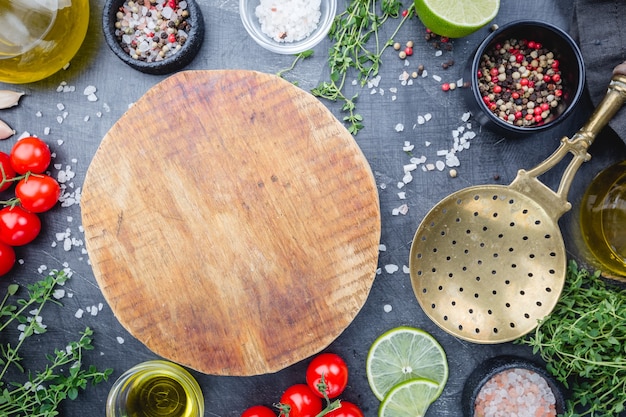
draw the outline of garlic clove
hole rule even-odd
[[[24,92],[19,92],[7,90],[0,90],[0,109],[4,109],[9,108],[15,106],[19,103],[19,99],[24,95]]]
[[[12,136],[16,133],[8,124],[1,120],[0,121],[0,140],[8,139],[8,138]]]

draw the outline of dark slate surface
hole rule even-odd
[[[427,416],[460,417],[462,413],[460,400],[464,380],[481,361],[503,353],[532,357],[528,349],[515,344],[477,345],[459,340],[438,329],[422,312],[412,292],[409,275],[405,270],[413,235],[423,215],[443,197],[460,188],[487,183],[509,184],[519,168],[531,168],[552,153],[562,136],[573,134],[584,122],[592,107],[586,98],[573,116],[555,130],[524,139],[510,139],[483,130],[474,123],[471,127],[476,134],[469,148],[459,153],[458,177],[452,179],[448,172],[415,170],[411,181],[400,190],[397,185],[404,177],[403,167],[411,157],[402,149],[406,141],[415,146],[413,156],[425,155],[430,163],[438,160],[437,151],[452,148],[454,130],[466,124],[460,119],[467,110],[458,91],[442,92],[434,74],[448,82],[457,81],[471,52],[488,33],[487,27],[466,38],[455,40],[453,50],[437,57],[434,49],[423,40],[424,26],[414,18],[401,29],[396,39],[400,42],[415,41],[415,54],[402,62],[391,48],[384,55],[379,86],[374,90],[351,85],[352,76],[346,90],[347,95],[359,92],[358,110],[364,117],[365,128],[355,138],[369,161],[379,187],[382,216],[380,267],[367,303],[352,324],[328,349],[344,356],[351,370],[350,384],[342,398],[360,404],[367,417],[376,416],[378,402],[369,389],[365,373],[365,360],[371,342],[386,330],[401,325],[417,326],[431,332],[447,350],[451,376],[442,396],[431,407]],[[130,68],[116,57],[105,44],[100,25],[104,0],[91,0],[91,26],[83,46],[69,68],[41,82],[20,86],[2,85],[1,88],[22,89],[27,93],[18,107],[0,112],[1,117],[20,133],[27,131],[48,140],[55,153],[53,174],[63,171],[75,176],[65,184],[78,197],[87,167],[105,133],[135,100],[166,76],[146,75]],[[51,269],[68,266],[73,272],[62,307],[51,306],[43,313],[49,334],[31,339],[24,350],[25,366],[36,369],[44,362],[43,353],[62,347],[88,325],[95,330],[95,350],[87,355],[90,362],[115,369],[113,379],[81,394],[77,401],[64,405],[63,417],[104,415],[105,400],[113,380],[133,364],[156,357],[122,328],[101,295],[84,249],[79,206],[58,207],[45,215],[42,235],[33,243],[17,251],[23,262],[1,281],[2,291],[10,282],[30,283]],[[187,69],[252,69],[272,74],[291,65],[293,57],[276,55],[259,48],[248,36],[239,20],[237,0],[199,0],[206,26],[202,48]],[[246,407],[256,404],[272,405],[289,385],[304,381],[305,360],[275,374],[251,377],[219,377],[194,373],[205,392],[206,416],[238,416]],[[580,169],[569,196],[575,207],[560,220],[570,257],[581,260],[576,211],[585,186],[599,170],[626,157],[625,143],[607,133],[600,136],[590,150],[594,158]],[[571,2],[564,0],[503,2],[495,23],[501,24],[522,18],[544,20],[569,30],[572,10]],[[299,65],[286,77],[307,91],[328,78],[326,58],[329,40],[315,48],[315,55]],[[429,77],[415,79],[412,85],[402,85],[399,78],[403,71],[411,72],[424,63]],[[561,175],[557,168],[547,174],[543,180],[554,188]],[[395,29],[397,20],[384,25],[381,39],[387,39]],[[87,86],[96,86],[97,101],[89,101],[83,93]],[[8,152],[15,138],[0,143],[0,150]],[[409,213],[395,215],[393,210],[407,203]],[[339,104],[324,102],[340,118]],[[73,92],[56,91],[64,83],[75,88]],[[419,125],[418,116],[432,115],[432,120]],[[145,176],[159,170],[158,166],[145,166]],[[441,63],[453,59],[456,64],[444,71]],[[74,239],[74,243],[65,249],[64,239]],[[340,0],[339,11],[345,10],[346,2]],[[398,192],[405,192],[406,199],[400,199]],[[85,311],[81,318],[76,317],[78,310]],[[17,336],[13,328],[8,336]],[[171,109],[173,118],[178,109]]]

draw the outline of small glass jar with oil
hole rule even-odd
[[[202,417],[204,413],[204,400],[202,392],[197,382],[189,372],[180,366],[164,360],[151,360],[134,366],[119,377],[112,387],[107,398],[106,411],[106,417]]]
[[[580,226],[583,239],[589,251],[593,257],[594,266],[601,270],[604,276],[626,280],[626,161],[622,161],[603,170],[592,180],[583,197],[580,212]]]
[[[77,52],[85,39],[89,22],[89,0],[1,0],[0,5],[0,72],[0,82],[15,84],[29,83],[41,80],[57,72],[70,62]]]

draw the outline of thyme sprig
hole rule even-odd
[[[568,268],[564,290],[553,312],[541,322],[533,334],[517,341],[532,346],[534,353],[539,353],[546,362],[547,369],[572,392],[565,415],[569,417],[588,416],[617,416],[625,410],[626,398],[626,290],[610,285],[600,277],[600,272],[591,273],[571,261]]]
[[[28,416],[33,417],[50,417],[58,415],[58,406],[65,399],[76,399],[80,389],[84,390],[90,381],[93,385],[108,379],[113,369],[98,371],[94,365],[83,368],[83,352],[93,349],[92,341],[93,331],[88,327],[82,332],[78,341],[71,342],[63,349],[55,349],[53,354],[45,355],[49,363],[43,371],[30,371],[26,373],[27,381],[23,383],[4,381],[8,371],[12,366],[24,372],[23,360],[19,352],[26,340],[35,334],[42,334],[46,332],[46,327],[40,319],[43,308],[49,302],[60,304],[53,296],[57,285],[63,285],[69,277],[65,271],[53,271],[50,275],[35,283],[27,286],[28,298],[17,298],[14,302],[8,303],[18,295],[20,286],[16,284],[9,285],[7,291],[0,304],[0,333],[10,325],[17,324],[22,331],[15,346],[8,342],[0,346],[0,415],[8,417]],[[64,374],[63,371],[68,364],[69,368]]]
[[[356,110],[356,104],[358,93],[349,98],[344,92],[347,76],[351,69],[356,71],[361,86],[365,85],[370,78],[377,76],[382,60],[382,55],[386,48],[393,44],[393,39],[405,21],[413,15],[413,4],[409,9],[390,38],[381,43],[379,29],[390,18],[398,18],[401,14],[402,3],[397,0],[351,0],[345,11],[336,16],[329,33],[333,45],[329,52],[328,64],[330,69],[330,81],[323,81],[311,91],[312,95],[332,101],[339,101],[343,103],[341,111],[348,114],[342,118],[347,125],[348,130],[355,136],[363,127],[363,118]],[[378,8],[380,3],[380,15]]]

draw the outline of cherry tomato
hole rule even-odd
[[[10,271],[14,265],[16,260],[15,250],[10,246],[0,242],[0,276],[4,275]]]
[[[4,152],[0,152],[0,167],[2,170],[2,175],[0,175],[0,182],[1,186],[0,187],[0,191],[3,191],[9,188],[14,182],[8,181],[2,184],[1,181],[9,180],[15,177],[16,173],[12,166],[10,162],[10,156]]]
[[[323,393],[319,390],[323,374],[326,387],[326,393],[329,398],[334,398],[340,395],[344,390],[348,381],[348,368],[345,362],[339,355],[332,353],[322,353],[313,358],[308,367],[306,373],[306,378],[307,384],[317,396],[323,397]]]
[[[241,417],[276,417],[277,415],[272,409],[266,406],[260,405],[255,405],[245,410],[241,415]]]
[[[39,175],[31,175],[19,181],[16,186],[15,193],[23,208],[34,213],[41,213],[50,210],[57,202],[61,194],[60,186],[55,179],[45,174]]]
[[[16,172],[23,175],[29,171],[33,173],[43,173],[49,167],[51,160],[51,152],[47,144],[39,138],[33,137],[26,137],[16,142],[10,153],[10,158],[11,164]]]
[[[288,388],[283,394],[280,399],[280,403],[282,407],[289,406],[289,417],[314,417],[322,411],[322,399],[318,396],[305,384],[295,384]]]
[[[326,417],[364,417],[363,413],[358,406],[350,402],[345,401],[341,401],[341,407],[334,410],[326,414]]]
[[[14,207],[6,207],[0,210],[0,242],[10,246],[21,246],[31,242],[37,237],[41,229],[41,222],[37,214],[28,211],[18,206]]]

